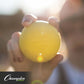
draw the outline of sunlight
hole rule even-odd
[[[48,11],[52,13],[50,14],[55,13],[60,10],[61,6],[64,4],[62,3],[66,0],[1,0],[0,3],[0,14],[11,14],[16,13],[20,8],[25,14],[32,13],[37,14],[41,14],[46,11],[47,14],[48,12]],[[4,3],[7,1],[9,3]]]
[[[45,10],[45,9],[50,7],[53,6],[54,2],[56,3],[57,6],[57,3],[60,1],[58,0],[26,0],[22,3],[24,4],[23,9],[27,14],[28,10],[30,13],[39,13]]]
[[[38,9],[42,9],[47,7],[52,4],[53,0],[28,0],[27,4],[28,3],[30,3],[29,6],[30,8],[35,10]]]

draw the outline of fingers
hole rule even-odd
[[[13,59],[17,62],[22,62],[23,60],[23,56],[19,48],[19,39],[20,33],[19,32],[15,32],[15,34],[14,32],[8,45],[8,46],[10,49],[9,48],[9,53],[12,53],[10,55],[12,56],[9,56],[13,58],[11,59]]]
[[[16,61],[13,55],[11,47],[11,40],[9,40],[7,44],[7,49],[9,57],[10,55],[10,60],[11,64],[13,64],[11,63]]]
[[[48,22],[55,27],[58,28],[58,22],[57,18],[56,18],[53,16],[48,18]]]
[[[22,24],[24,27],[30,26],[29,25],[37,20],[37,17],[31,14],[32,15],[27,15],[23,17]]]
[[[12,36],[12,38],[11,42],[13,42],[11,44],[12,50],[14,54],[16,61],[20,61],[19,62],[23,61],[23,56],[20,50],[19,45],[19,36],[20,36],[19,32],[15,32],[13,35],[15,36]]]
[[[51,67],[51,69],[54,69],[63,59],[63,55],[59,54],[58,54],[50,61],[49,62],[49,63]]]

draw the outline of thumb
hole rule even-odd
[[[63,60],[63,55],[59,54],[57,54],[50,62],[49,60],[49,64],[52,70],[53,69]]]

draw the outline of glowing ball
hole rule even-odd
[[[60,35],[56,28],[55,28],[47,22],[45,21],[41,21],[39,20],[35,22],[28,26],[27,28],[23,28],[22,33],[20,37],[19,42],[20,48],[22,52],[26,57],[34,62],[46,62],[50,60],[55,56],[56,56],[56,52],[57,53],[60,46]]]

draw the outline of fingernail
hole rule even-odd
[[[52,16],[48,18],[49,23],[50,22],[51,22],[55,23],[60,21],[56,18],[56,17]]]
[[[30,15],[35,19],[37,19],[37,17],[35,15],[31,14]]]
[[[19,30],[18,34],[21,35],[21,32]]]
[[[23,18],[22,22],[31,22],[31,18],[30,18],[26,16],[24,17]]]
[[[16,37],[18,38],[21,34],[21,32],[17,32]]]
[[[23,18],[22,23],[25,22],[30,22],[34,20],[35,19],[34,15],[25,15]]]
[[[25,24],[30,24],[35,21],[36,21],[37,17],[31,14],[29,15],[27,15],[23,17],[22,24],[26,22],[29,22]]]
[[[47,19],[51,20],[49,19],[54,20],[52,19],[56,20],[58,19],[54,16],[52,16]]]

